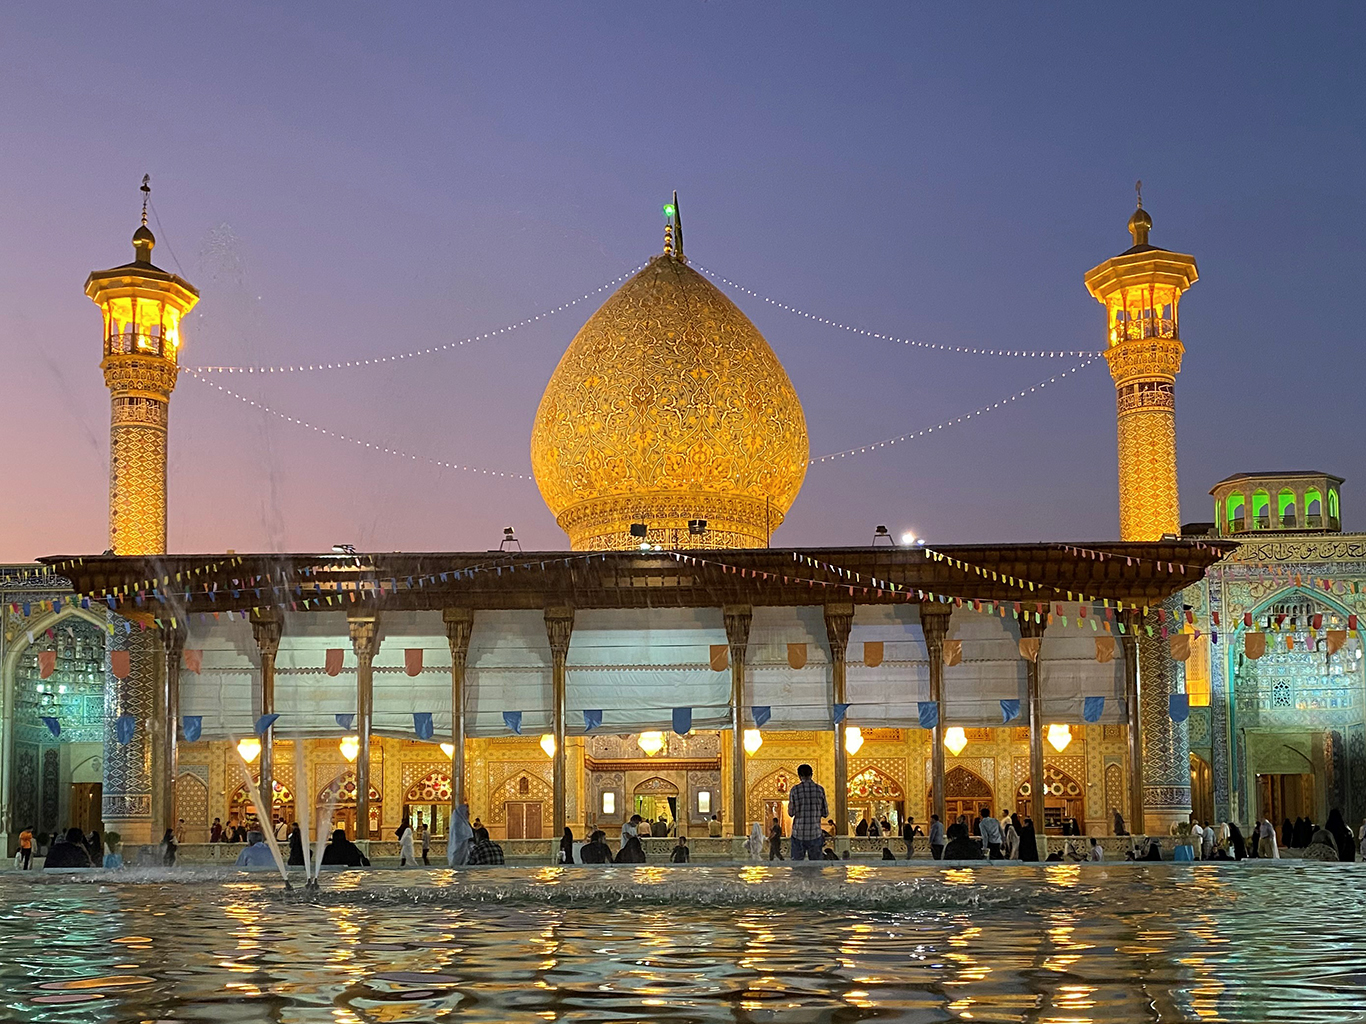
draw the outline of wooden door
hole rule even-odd
[[[508,839],[542,839],[542,801],[515,801],[505,803]]]
[[[72,783],[70,795],[70,826],[78,828],[84,833],[103,829],[102,820],[102,783]]]

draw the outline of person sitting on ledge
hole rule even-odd
[[[961,815],[959,820],[949,827],[949,841],[943,852],[943,860],[971,860],[982,859],[982,850],[980,841],[975,842],[970,838],[967,825]]]
[[[882,860],[887,861],[894,861],[897,859],[889,847],[884,845],[882,852]]]
[[[718,838],[722,836],[723,830],[718,814],[713,814],[708,824],[708,833],[711,838]]]
[[[824,860],[836,861],[840,859],[836,853],[833,844],[827,841],[822,850],[821,859]]]
[[[236,861],[236,867],[273,867],[274,859],[269,847],[265,843],[263,834],[258,831],[250,831],[248,835],[248,845],[241,852]]]
[[[687,844],[687,840],[686,836],[679,836],[675,847],[673,848],[670,859],[672,863],[689,863],[690,859],[690,851]]]
[[[583,846],[580,851],[581,862],[585,864],[596,864],[611,863],[613,859],[612,851],[605,841],[605,832],[599,829],[594,831],[591,835],[588,843]]]
[[[644,849],[638,836],[630,835],[625,840],[615,857],[615,863],[646,863],[646,858]]]
[[[59,838],[50,845],[44,865],[45,869],[60,868],[90,868],[92,865],[84,843],[84,835],[79,828],[69,828],[64,837]]]
[[[333,832],[331,840],[325,848],[321,863],[324,866],[370,867],[370,861],[355,844],[348,840],[344,830],[338,829]]]
[[[1153,861],[1162,861],[1161,845],[1159,840],[1155,838],[1149,839],[1146,852],[1142,859]]]
[[[492,841],[486,828],[481,827],[474,830],[474,840],[470,847],[467,863],[471,865],[503,865],[505,861],[502,847]]]

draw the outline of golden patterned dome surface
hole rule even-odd
[[[748,318],[720,291],[677,256],[659,255],[614,293],[577,333],[552,375],[537,412],[531,440],[532,467],[542,495],[576,550],[639,548],[643,538],[630,535],[631,524],[645,523],[648,543],[671,547],[759,547],[782,521],[804,480],[809,452],[806,423],[795,389],[770,346]],[[707,519],[706,534],[689,535],[689,520]]]

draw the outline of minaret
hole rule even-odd
[[[112,398],[110,469],[110,549],[118,555],[165,554],[167,542],[166,479],[169,398],[177,380],[182,318],[198,303],[198,291],[182,278],[154,266],[150,259],[156,239],[146,225],[150,178],[144,176],[142,222],[133,235],[134,262],[88,275],[84,292],[101,308],[105,328],[102,368]]]
[[[1107,310],[1108,342],[1105,353],[1117,391],[1120,538],[1126,541],[1149,541],[1180,532],[1180,512],[1177,476],[1174,387],[1184,349],[1180,339],[1178,307],[1181,294],[1199,278],[1194,257],[1148,245],[1152,219],[1141,205],[1141,181],[1137,207],[1128,224],[1134,245],[1089,271],[1084,278],[1087,289]]]

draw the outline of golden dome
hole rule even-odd
[[[720,291],[676,256],[667,253],[655,258],[608,299],[577,333],[553,374],[538,408],[531,441],[532,467],[543,497],[576,550],[639,548],[643,538],[630,535],[631,524],[645,523],[648,543],[671,547],[761,547],[784,518],[804,479],[809,452],[805,420],[797,394],[772,349],[746,316]],[[706,534],[691,535],[688,521],[707,520]]]

